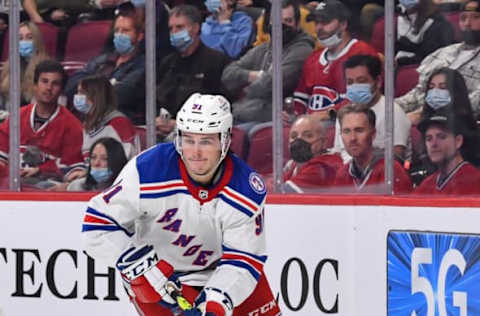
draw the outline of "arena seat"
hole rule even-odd
[[[418,83],[419,75],[416,70],[419,65],[417,63],[412,65],[406,65],[398,68],[396,72],[395,81],[395,97],[399,97],[405,94],[415,87]]]
[[[459,26],[460,12],[458,11],[454,11],[452,12],[443,12],[444,17],[449,21],[452,26],[454,30],[454,37],[456,42],[461,42],[462,40],[462,36],[461,31]]]
[[[103,20],[99,21],[90,21],[73,25],[68,32],[66,44],[64,61],[88,62],[92,58],[99,55],[101,52],[107,39],[111,29],[112,21],[108,20]]]
[[[45,45],[46,51],[49,56],[53,58],[57,58],[58,54],[57,50],[59,37],[59,29],[52,24],[48,23],[36,23],[39,29],[42,34]],[[9,42],[8,29],[4,31],[7,33],[4,37],[3,49],[1,58],[1,62],[7,60],[9,53]]]
[[[262,123],[254,127],[248,132],[249,144],[249,151],[247,161],[248,164],[259,173],[264,175],[273,173],[273,151],[272,153],[273,141],[272,122],[268,122],[266,123]],[[284,126],[283,131],[283,152],[284,164],[290,157],[288,146],[288,139],[290,127],[288,126]]]
[[[234,127],[233,126],[232,132],[232,136],[231,149],[236,155],[242,159],[246,159],[247,151],[247,132],[242,129]]]

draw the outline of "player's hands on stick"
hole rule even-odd
[[[195,302],[194,308],[184,311],[184,316],[199,316],[203,315],[208,316],[231,316],[233,312],[233,304],[228,294],[227,294],[219,289],[213,288],[205,288],[198,296]],[[208,302],[207,299],[207,294],[208,296]]]
[[[131,289],[139,301],[145,303],[156,303],[162,301],[175,306],[176,302],[168,293],[165,287],[169,278],[179,291],[181,291],[181,285],[173,275],[174,269],[168,262],[159,259],[158,256],[151,245],[142,245],[144,246],[131,247],[126,250],[119,258],[116,265],[122,276],[130,286]]]

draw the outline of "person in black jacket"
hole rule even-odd
[[[401,11],[397,21],[397,39],[395,46],[397,52],[395,57],[398,66],[413,64],[419,64],[425,57],[439,48],[452,44],[454,41],[454,31],[451,25],[440,12],[436,4],[431,0],[419,0],[415,1],[407,0],[400,0],[399,6]]]
[[[158,116],[156,120],[157,135],[160,142],[173,131],[177,112],[190,95],[196,92],[204,94],[219,94],[226,95],[221,83],[221,78],[224,67],[230,62],[229,58],[220,52],[207,47],[200,41],[200,29],[202,20],[200,11],[195,6],[187,5],[178,5],[171,10],[169,19],[170,41],[176,51],[165,57],[159,65],[157,71],[157,102]]]
[[[116,97],[118,101],[118,110],[130,117],[135,124],[144,124],[145,120],[145,56],[144,51],[141,46],[144,38],[144,24],[137,17],[134,7],[132,10],[127,10],[123,11],[115,18],[114,27],[114,36],[113,40],[115,51],[104,53],[94,58],[82,69],[73,74],[69,79],[65,88],[65,93],[70,101],[77,90],[79,82],[85,77],[96,74],[100,74],[105,75],[113,86]]]

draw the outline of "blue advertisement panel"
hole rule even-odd
[[[409,231],[390,231],[387,240],[387,308],[389,316],[455,316],[480,315],[480,235]]]

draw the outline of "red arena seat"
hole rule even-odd
[[[68,32],[66,44],[64,61],[74,61],[87,62],[92,58],[100,54],[104,46],[106,40],[110,32],[112,23],[110,20],[103,20],[101,21],[93,21],[75,24]]]
[[[253,127],[249,134],[249,141],[250,145],[247,163],[259,173],[264,175],[273,173],[273,154],[272,149],[273,143],[272,122],[266,122]],[[283,129],[283,152],[284,164],[290,157],[288,146],[288,139],[290,127],[285,126]]]
[[[419,75],[416,70],[419,65],[415,64],[413,65],[409,65],[403,66],[398,68],[396,72],[395,85],[395,97],[399,97],[405,94],[415,87],[418,83]]]

